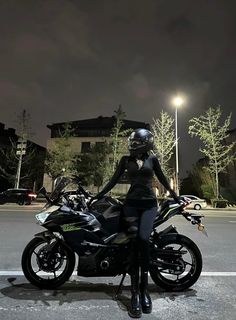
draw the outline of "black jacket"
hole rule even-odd
[[[120,161],[112,177],[102,190],[97,194],[96,198],[100,198],[112,189],[117,183],[122,174],[127,170],[127,174],[131,185],[126,197],[125,202],[128,206],[143,207],[145,208],[150,207],[157,206],[156,196],[153,190],[152,183],[154,174],[165,188],[169,191],[172,197],[177,200],[178,198],[174,191],[171,189],[170,185],[161,169],[158,159],[155,155],[149,155],[147,154],[142,157],[143,163],[140,169],[137,161],[134,157],[130,156],[123,156]]]

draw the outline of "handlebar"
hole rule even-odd
[[[92,196],[91,193],[87,192],[79,183],[79,187],[78,190],[81,191],[82,194],[87,198]]]
[[[194,225],[195,224],[200,224],[201,222],[201,218],[205,217],[203,216],[205,215],[197,214],[192,214],[188,212],[183,211],[182,214],[185,219],[189,221]]]

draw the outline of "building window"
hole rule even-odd
[[[91,144],[90,142],[82,142],[81,145],[81,152],[84,153],[90,152]]]
[[[104,140],[103,142],[96,142],[96,146],[101,146],[102,148],[105,144]]]

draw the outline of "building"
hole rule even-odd
[[[46,126],[51,130],[51,136],[47,143],[47,148],[48,150],[52,149],[56,139],[60,137],[63,133],[65,129],[65,124],[70,124],[73,134],[74,135],[69,138],[71,149],[77,153],[88,152],[92,144],[101,143],[105,141],[109,141],[111,139],[110,136],[112,132],[113,127],[115,126],[116,120],[115,116],[108,117],[98,116],[100,117],[90,119],[78,120],[67,123],[57,123]],[[123,120],[123,130],[132,128],[130,129],[145,128],[150,129],[150,125],[147,123],[137,121],[127,120]],[[44,179],[44,185],[47,190],[51,190],[52,186],[52,182],[49,176],[45,174]]]
[[[0,191],[6,190],[8,188],[14,187],[14,178],[16,174],[17,163],[18,163],[16,155],[16,147],[19,137],[16,133],[14,128],[10,128],[6,129],[4,124],[0,122],[0,167],[12,178],[8,178],[4,175],[2,170],[0,170]],[[24,187],[32,189],[37,190],[41,187],[43,182],[44,166],[44,162],[46,154],[46,148],[43,147],[27,139],[26,149],[26,153],[32,155],[29,160],[28,164],[24,166],[24,157],[23,155],[22,173],[21,177],[23,177],[20,181],[20,187]],[[11,153],[11,159],[9,159],[10,151]]]
[[[112,132],[112,128],[114,127],[116,120],[115,116],[108,117],[98,116],[100,117],[90,119],[80,120],[69,122],[73,131],[73,137],[71,137],[71,146],[75,151],[82,152],[86,152],[89,148],[90,144],[101,142],[105,140],[109,140]],[[65,129],[65,123],[55,123],[47,126],[51,131],[51,138],[48,140],[47,147],[49,150],[53,145],[53,139],[60,137],[60,135]],[[130,129],[145,128],[149,129],[150,125],[147,123],[129,120],[123,120],[124,125],[122,129]]]

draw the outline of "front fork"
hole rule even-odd
[[[54,233],[47,230],[48,231],[45,231],[35,234],[34,237],[43,239],[44,241],[48,243],[48,247],[49,245],[52,252],[53,250],[53,249],[57,248],[60,243],[63,242],[63,245],[67,247],[67,248],[71,250],[71,249],[66,243],[63,238],[59,233],[57,234]],[[49,243],[53,240],[57,240],[51,244]]]
[[[49,243],[50,243],[51,240],[59,238],[55,235],[55,234],[49,231],[42,231],[42,232],[35,234],[34,237],[43,239],[45,241]]]

